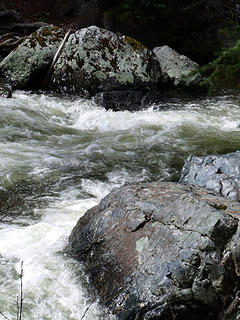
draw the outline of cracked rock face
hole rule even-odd
[[[139,319],[206,319],[236,319],[231,316],[237,316],[239,303],[238,294],[239,286],[240,264],[239,234],[238,219],[240,212],[240,207],[239,203],[216,196],[203,189],[190,187],[174,183],[153,182],[136,185],[125,186],[112,192],[101,201],[99,205],[87,211],[85,215],[79,220],[70,237],[67,250],[70,255],[84,263],[92,284],[97,289],[101,302],[109,307],[110,311],[122,320]]]
[[[178,53],[174,50],[166,45],[165,46],[157,47],[152,50],[156,55],[158,59],[161,69],[165,81],[169,81],[169,79],[173,82],[175,86],[184,86],[199,85],[201,80],[201,76],[198,70],[199,65],[191,60],[187,57]]]
[[[0,64],[1,73],[8,81],[11,85],[13,89],[20,89],[30,84],[31,86],[33,81],[38,81],[43,80],[46,74],[54,56],[64,36],[65,32],[61,29],[52,25],[41,27],[35,32],[34,32],[4,59]]]
[[[135,90],[147,89],[153,84],[159,81],[161,76],[159,66],[157,61],[150,50],[137,41],[129,37],[121,36],[95,26],[91,26],[77,31],[70,36],[56,64],[55,64],[50,86],[53,89],[68,93],[79,94],[85,96],[91,96],[101,91]]]
[[[186,161],[182,170],[181,175],[180,182],[188,184],[193,185],[199,186],[215,192],[224,197],[229,198],[233,200],[240,201],[240,152],[238,151],[234,153],[225,154],[218,156],[212,155],[203,157],[189,156]]]

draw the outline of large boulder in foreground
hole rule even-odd
[[[238,150],[237,152],[216,156],[218,155],[211,155],[202,157],[190,156],[187,159],[182,170],[181,175],[180,182],[187,184],[203,187],[209,190],[211,190],[217,193],[221,196],[229,198],[233,200],[240,201],[240,153]]]
[[[109,307],[110,311],[122,320],[141,319],[147,320],[194,319],[198,320],[237,319],[239,300],[238,296],[240,269],[239,222],[240,204],[217,196],[203,189],[190,187],[174,183],[153,182],[136,185],[125,186],[112,192],[101,201],[99,205],[87,211],[85,215],[79,220],[70,237],[67,251],[73,257],[84,263],[92,285],[97,289],[101,302]]]
[[[91,26],[77,31],[73,34],[71,34],[55,66],[51,81],[51,88],[64,92],[88,96],[92,96],[97,93],[104,91],[135,90],[147,90],[157,83],[161,77],[159,65],[152,52],[140,43],[134,39],[116,34],[104,29],[99,28],[95,26]]]
[[[63,39],[65,32],[61,29],[52,25],[41,27],[35,32],[34,32],[0,63],[0,72],[11,84],[14,89],[24,88],[28,86],[33,87],[34,83],[38,83],[38,87],[41,87],[44,78],[55,54]]]
[[[201,76],[198,70],[199,65],[191,60],[187,56],[181,55],[177,52],[165,44],[164,46],[154,48],[153,51],[156,55],[158,59],[165,82],[173,82],[174,86],[178,87],[183,85],[184,87],[200,85],[200,81],[202,80]]]

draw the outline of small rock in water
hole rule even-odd
[[[183,183],[202,187],[215,192],[224,197],[229,198],[233,200],[240,201],[240,152],[238,151],[236,152],[217,156],[213,155],[203,157],[189,156],[186,161],[182,170],[181,175],[180,182]]]

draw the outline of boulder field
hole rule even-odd
[[[186,57],[182,56],[172,49],[166,46],[157,48],[152,51],[135,39],[94,26],[87,27],[76,31],[72,30],[68,31],[52,25],[45,25],[26,38],[19,46],[3,59],[0,65],[0,77],[6,79],[13,89],[42,89],[94,99],[99,104],[108,109],[117,110],[138,110],[144,108],[149,104],[158,101],[171,90],[181,91],[191,91],[200,85],[201,77],[197,71],[198,65]],[[173,59],[179,62],[174,64]]]
[[[89,210],[79,220],[72,232],[66,249],[69,254],[80,262],[84,264],[92,286],[96,287],[101,303],[107,306],[111,313],[121,320],[142,319],[146,320],[193,319],[199,320],[236,319],[240,316],[239,305],[240,248],[239,244],[240,226],[239,228],[240,204],[203,189],[176,183],[154,182],[125,186],[113,191],[101,201],[99,205]]]

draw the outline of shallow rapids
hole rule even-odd
[[[227,153],[240,149],[240,97],[227,96],[199,99],[193,101],[172,99],[138,112],[117,112],[107,111],[87,100],[41,94],[40,95],[17,91],[11,99],[0,99],[0,295],[0,311],[9,319],[16,319],[16,298],[19,294],[20,282],[19,276],[21,260],[24,268],[23,287],[24,296],[23,307],[23,320],[81,320],[87,307],[92,304],[83,319],[92,320],[109,319],[106,310],[102,309],[87,290],[88,282],[82,270],[75,262],[64,255],[64,247],[70,233],[80,216],[114,188],[127,183],[156,180],[177,181],[184,161],[189,154],[199,155]]]

